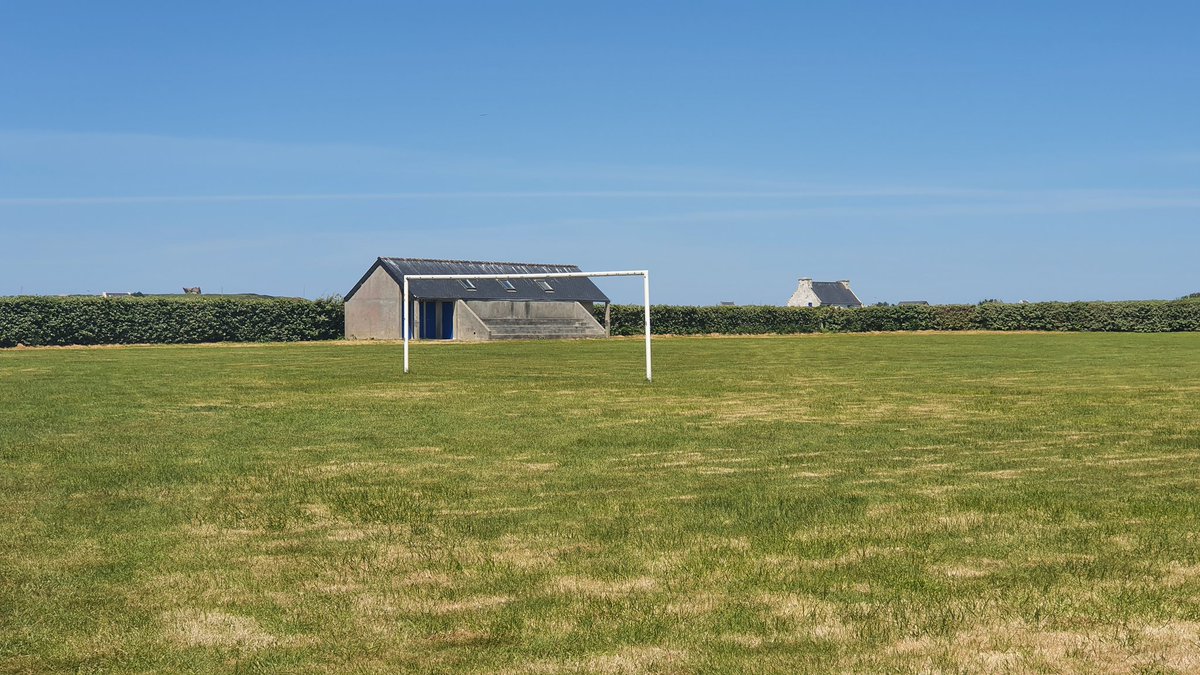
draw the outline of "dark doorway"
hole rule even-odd
[[[455,302],[441,302],[441,330],[440,339],[453,339],[454,335],[453,323],[454,319],[454,310]]]
[[[454,301],[421,301],[418,308],[419,324],[419,339],[443,339],[448,340],[453,338],[453,323]]]

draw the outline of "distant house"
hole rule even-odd
[[[831,282],[814,282],[811,278],[805,277],[799,279],[797,288],[786,304],[790,307],[814,307],[827,306],[843,308],[859,308],[864,306],[851,289],[849,280],[842,280]]]
[[[410,280],[410,338],[469,341],[521,339],[605,337],[607,331],[592,315],[591,310],[596,302],[609,303],[608,299],[589,278],[514,279]],[[576,265],[562,265],[382,257],[377,259],[345,297],[345,334],[348,339],[402,339],[402,282],[407,275],[478,274],[524,274],[580,272]]]

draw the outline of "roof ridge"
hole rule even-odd
[[[545,263],[519,262],[495,261],[459,260],[453,259],[400,258],[395,257],[379,257],[383,260],[409,262],[461,263],[472,264],[516,265],[531,266],[556,267],[579,267],[575,264]]]

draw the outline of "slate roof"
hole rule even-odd
[[[497,279],[472,279],[476,290],[468,290],[457,280],[414,280],[409,283],[412,297],[429,299],[528,300],[547,300],[593,302],[609,302],[607,297],[589,278],[550,278],[545,280],[553,288],[553,292],[547,292],[536,283],[537,279],[517,279],[509,280],[515,290],[509,292]],[[348,301],[378,267],[382,267],[398,284],[402,284],[405,275],[442,274],[527,274],[582,271],[576,265],[398,258],[380,257],[344,298]]]
[[[861,306],[861,302],[850,289],[839,282],[821,282],[816,281],[812,282],[812,290],[820,300],[822,305],[838,305]]]

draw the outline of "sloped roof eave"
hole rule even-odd
[[[476,291],[470,291],[454,280],[418,280],[410,282],[410,294],[419,298],[498,300],[574,301],[579,302],[609,302],[608,298],[589,278],[553,278],[548,280],[554,288],[553,294],[546,292],[535,285],[532,279],[513,280],[514,292],[505,291],[495,280],[487,284],[476,284]],[[350,300],[368,278],[381,266],[397,284],[403,284],[405,274],[527,274],[582,271],[575,265],[448,260],[409,258],[391,258],[379,257],[345,297],[346,301]],[[495,288],[491,288],[490,283],[496,283]]]

